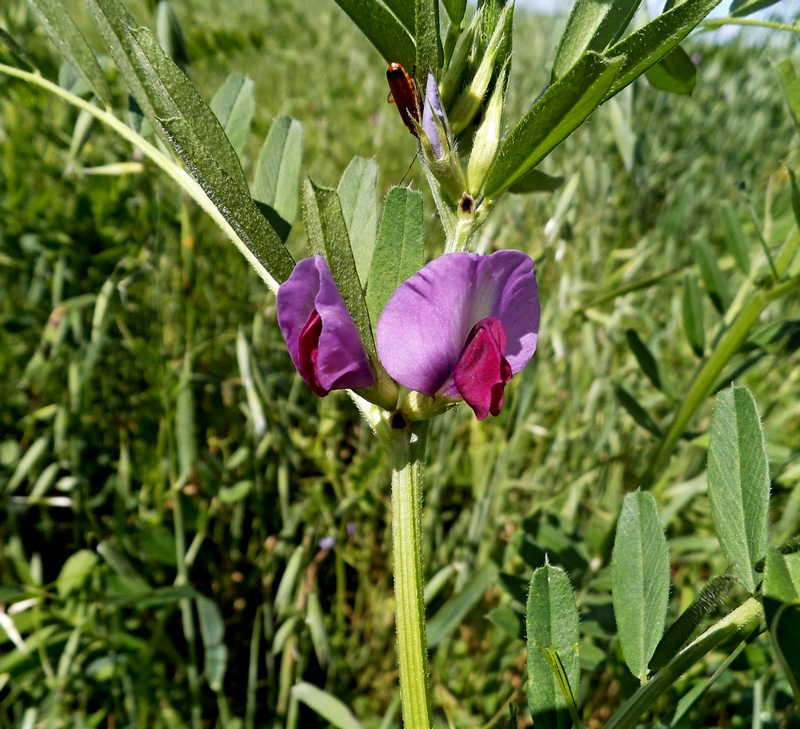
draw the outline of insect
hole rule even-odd
[[[386,74],[390,92],[387,102],[396,104],[404,124],[416,138],[418,134],[414,122],[419,122],[418,97],[415,82],[401,64],[394,62],[389,64]]]

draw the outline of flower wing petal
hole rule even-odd
[[[433,397],[451,378],[473,323],[468,323],[479,255],[470,253],[454,253],[437,257],[399,286],[387,303],[378,322],[376,342],[381,361],[388,373],[400,384]]]

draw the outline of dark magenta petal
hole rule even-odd
[[[375,381],[365,350],[355,325],[337,288],[326,262],[321,255],[299,261],[288,279],[280,286],[277,297],[278,322],[287,344],[292,361],[311,389],[317,394],[324,395],[335,389],[356,389],[372,385]]]
[[[480,322],[490,317],[501,322],[506,338],[504,356],[513,374],[521,370],[532,357],[537,345],[540,313],[538,292],[532,259],[521,251],[497,251],[488,256],[465,252],[448,254],[436,258],[398,287],[382,312],[377,326],[377,346],[381,361],[390,375],[401,385],[433,397],[439,394],[458,396],[458,389],[453,380],[456,367],[461,359],[473,328]]]
[[[467,340],[467,344],[454,372],[454,382],[459,393],[474,411],[478,420],[482,420],[490,413],[495,416],[499,414],[504,401],[504,388],[513,375],[510,365],[504,356],[506,337],[503,326],[499,320],[490,317],[480,322],[474,327]]]
[[[440,123],[444,126],[444,115],[438,90],[435,78],[433,74],[429,72],[427,82],[425,100],[423,109],[422,124],[424,130],[430,142],[432,149],[437,160],[441,159],[444,155],[443,150],[443,145],[434,117],[438,117]]]
[[[319,340],[322,329],[322,320],[316,309],[313,309],[298,338],[298,351],[300,363],[298,369],[311,390],[316,394],[324,397],[330,392],[320,385],[318,370],[319,350]]]

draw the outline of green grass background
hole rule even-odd
[[[136,174],[99,176],[81,170],[138,158],[128,145],[96,125],[78,156],[69,154],[77,113],[53,97],[0,74],[0,600],[30,650],[22,651],[0,630],[0,725],[24,727],[183,727],[200,720],[203,727],[326,727],[326,722],[289,698],[294,681],[309,680],[342,699],[368,728],[399,726],[391,585],[388,465],[344,393],[313,397],[293,369],[276,325],[274,298],[214,226],[148,163]],[[582,713],[586,727],[599,727],[635,687],[615,640],[608,565],[621,496],[636,486],[656,440],[635,424],[613,393],[622,384],[662,425],[676,405],[645,378],[626,343],[625,329],[633,327],[653,351],[679,398],[699,363],[683,332],[680,305],[683,272],[696,270],[692,242],[710,243],[732,295],[744,281],[727,250],[719,206],[732,203],[758,266],[758,231],[739,190],[752,202],[759,229],[772,247],[796,234],[786,165],[796,164],[797,135],[772,64],[792,52],[786,43],[712,45],[697,35],[685,44],[698,61],[698,84],[692,98],[669,96],[640,81],[601,109],[544,163],[544,170],[576,181],[552,195],[507,196],[478,237],[477,249],[519,248],[534,257],[543,303],[539,348],[532,364],[509,385],[503,414],[480,425],[465,407],[440,417],[432,425],[423,522],[429,617],[447,628],[430,656],[435,708],[442,727],[502,726],[508,700],[524,704],[525,646],[507,620],[520,606],[500,583],[474,588],[487,563],[526,580],[545,556],[568,569],[582,612]],[[383,61],[331,0],[175,1],[191,59],[189,74],[207,100],[232,71],[254,79],[257,109],[244,166],[248,177],[273,118],[288,113],[305,124],[304,173],[333,186],[354,154],[377,159],[381,196],[402,178],[416,147],[387,98]],[[762,417],[773,470],[772,541],[796,535],[800,521],[800,402],[796,298],[772,305],[763,323],[790,322],[789,336],[740,355],[734,365],[762,356],[737,378],[753,390]],[[691,425],[701,436],[682,443],[655,488],[673,560],[670,620],[691,602],[711,572],[725,569],[704,493],[709,407]],[[788,687],[762,639],[749,647],[700,702],[687,726],[749,726],[756,695],[766,726],[791,726]],[[544,86],[563,21],[519,11],[507,117],[511,126]],[[60,62],[24,4],[15,0],[0,9],[0,20],[52,79]],[[658,702],[648,727],[721,661],[713,655]],[[242,379],[241,360],[248,361],[267,425],[259,430]],[[56,582],[68,557],[82,550],[89,569],[76,583]],[[211,601],[198,604],[173,588],[187,553],[188,584]],[[427,248],[435,256],[444,240],[426,197]],[[304,231],[298,223],[288,241],[294,255],[305,255]],[[710,343],[721,318],[705,298],[707,339]],[[633,294],[614,295],[621,286],[665,274]],[[128,4],[142,23],[154,23],[147,4]],[[80,7],[74,14],[100,49]],[[408,178],[424,190],[418,162]],[[321,551],[320,538],[336,537],[334,549]],[[189,481],[176,481],[185,463],[192,465]]]

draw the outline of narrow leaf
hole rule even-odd
[[[720,207],[725,238],[728,250],[734,259],[738,267],[745,276],[749,275],[751,265],[747,241],[741,223],[739,216],[730,201],[723,200]]]
[[[331,724],[339,729],[363,729],[362,725],[351,711],[341,700],[313,685],[305,682],[299,682],[293,686],[291,690],[294,697],[305,704]]]
[[[308,237],[309,248],[313,254],[320,254],[325,257],[334,280],[351,315],[367,351],[377,362],[377,353],[375,347],[369,314],[357,271],[338,194],[335,190],[316,186],[308,179],[303,188],[303,218]]]
[[[800,83],[794,63],[791,58],[787,58],[776,65],[779,74],[784,96],[796,126],[800,128]]]
[[[564,571],[558,567],[546,565],[534,571],[528,596],[526,625],[527,633],[528,702],[535,727],[543,729],[567,729],[571,722],[568,706],[557,675],[550,666],[545,650],[554,651],[561,663],[573,694],[578,687],[580,666],[578,652],[579,630],[579,616],[569,579]]]
[[[367,160],[361,157],[355,157],[345,169],[337,189],[358,273],[362,286],[366,286],[370,270],[370,266],[376,244],[378,211],[377,188],[377,166],[374,160]]]
[[[136,71],[142,75],[148,94],[145,100],[153,115],[152,119],[172,145],[195,179],[254,256],[278,282],[284,281],[291,272],[294,262],[278,236],[258,210],[252,200],[237,157],[216,117],[181,71],[166,55],[148,30],[140,28],[126,41],[133,55]],[[115,0],[100,0],[107,3]]]
[[[287,116],[279,116],[272,125],[257,160],[253,189],[253,197],[258,207],[284,243],[296,219],[300,187],[303,146],[303,128],[302,123]]]
[[[402,187],[393,187],[387,196],[375,251],[371,265],[369,286],[367,292],[367,303],[371,321],[376,325],[385,305],[398,286],[424,266],[424,234],[423,201],[421,193]]]
[[[111,102],[111,94],[105,75],[98,62],[93,51],[65,8],[65,4],[60,0],[27,0],[50,38],[58,48],[61,54],[84,79],[94,93],[108,106]]]
[[[384,3],[400,21],[409,33],[413,36],[415,32],[415,0],[384,0]]]
[[[708,614],[719,606],[726,597],[734,583],[732,577],[716,575],[712,577],[694,601],[679,617],[670,627],[659,642],[648,666],[651,671],[657,671],[667,664],[683,647]]]
[[[512,637],[525,640],[525,624],[523,616],[511,607],[507,606],[492,609],[486,616],[488,620],[501,630]]]
[[[796,704],[800,705],[800,600],[795,602],[783,604],[778,610],[770,626],[770,633],[780,661],[785,671],[793,690]]]
[[[770,483],[768,464],[763,434],[754,399],[747,388],[730,388],[719,395],[714,409],[708,452],[708,487],[713,523],[722,548],[734,573],[748,591],[754,592],[756,587],[755,565],[766,553]]]
[[[758,11],[775,5],[780,0],[733,0],[730,6],[729,11],[730,15],[737,17],[741,17],[749,15]]]
[[[783,602],[790,602],[800,599],[800,555],[793,553],[789,555],[784,555],[777,549],[768,549],[764,565],[764,580],[762,591],[766,598]]]
[[[533,169],[509,187],[508,192],[515,194],[524,194],[536,192],[553,192],[563,185],[565,178],[562,176],[551,176],[538,170]]]
[[[319,598],[316,592],[311,592],[308,596],[306,618],[306,623],[309,627],[315,654],[319,664],[322,668],[326,667],[330,659],[330,652],[327,631],[325,627],[324,618]]]
[[[656,360],[649,348],[641,339],[636,331],[629,327],[625,332],[627,342],[639,365],[644,373],[655,387],[660,390],[662,389],[662,382],[660,370]]]
[[[445,603],[427,625],[428,648],[434,648],[451,633],[455,630],[472,608],[483,596],[488,588],[494,581],[498,572],[496,566],[493,562],[489,562],[471,576],[462,589]]]
[[[97,564],[98,560],[96,553],[90,550],[82,549],[70,555],[64,564],[56,580],[56,585],[59,596],[63,599],[72,591],[81,589],[90,576]]]
[[[697,79],[696,67],[688,55],[681,46],[676,46],[660,60],[646,71],[646,78],[653,87],[671,93],[690,96],[695,87]]]
[[[437,76],[442,64],[442,48],[439,36],[439,0],[415,0],[415,26],[416,58],[415,66],[417,78],[426,79],[429,71]]]
[[[443,4],[450,20],[453,26],[458,26],[462,21],[466,12],[467,0],[443,0]]]
[[[670,569],[668,547],[659,519],[656,502],[651,493],[633,492],[625,497],[618,523],[612,555],[612,589],[614,609],[624,658],[632,674],[641,680],[646,677],[648,664],[663,634],[669,595]]]
[[[602,52],[611,43],[615,42],[622,34],[640,5],[642,0],[577,0],[573,7],[558,46],[553,64],[552,79],[559,79],[572,68],[586,51]]]
[[[703,357],[705,349],[705,340],[704,317],[701,295],[696,275],[688,272],[684,278],[684,284],[681,303],[684,331],[691,348],[698,357]]]
[[[720,0],[687,0],[659,16],[620,42],[610,47],[607,52],[608,57],[624,57],[625,61],[617,77],[608,92],[607,99],[616,94],[665,56],[674,48],[719,4]]]
[[[200,631],[202,639],[204,652],[204,672],[210,687],[215,691],[219,691],[222,686],[227,667],[228,657],[228,651],[224,641],[225,628],[221,612],[216,603],[206,597],[198,597],[196,600]]]
[[[237,156],[241,157],[245,150],[250,131],[250,127],[255,111],[254,81],[239,74],[234,73],[229,76],[211,100],[210,106],[223,128],[227,137]]]
[[[192,388],[192,375],[190,358],[187,354],[184,358],[184,365],[181,372],[176,398],[175,415],[175,437],[177,444],[179,474],[180,478],[187,478],[195,465],[196,457],[196,450],[195,403]]]
[[[628,391],[620,385],[616,385],[614,389],[616,398],[622,406],[631,416],[638,425],[657,437],[661,437],[661,431],[650,415]]]
[[[720,269],[715,255],[708,243],[701,239],[696,239],[694,243],[694,250],[700,272],[706,291],[715,307],[722,315],[726,312],[731,300],[726,281]]]
[[[0,26],[0,44],[5,46],[15,60],[26,66],[33,71],[37,70],[36,64],[30,55],[22,46]]]
[[[168,0],[159,0],[156,13],[156,36],[161,46],[167,54],[181,69],[185,69],[189,62],[188,51],[184,34],[172,6]]]
[[[505,139],[489,171],[485,187],[486,197],[494,197],[519,180],[531,170],[553,149],[579,126],[601,102],[606,95],[623,61],[621,58],[607,59],[595,53],[587,53],[571,70],[548,88],[541,97]]]
[[[416,47],[412,36],[395,16],[379,0],[335,0],[339,6],[375,47],[387,63],[396,62],[400,63],[411,71],[416,61]]]

